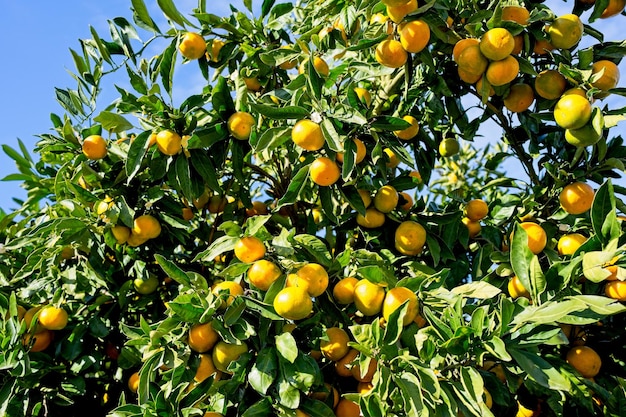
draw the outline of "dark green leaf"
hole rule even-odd
[[[128,154],[125,166],[127,178],[127,183],[128,185],[139,171],[144,157],[147,151],[147,144],[151,135],[151,131],[145,131],[138,135],[131,143],[128,152]]]
[[[131,0],[133,13],[133,19],[137,25],[147,30],[151,30],[155,32],[160,33],[160,31],[158,27],[150,16],[147,8],[143,0]]]
[[[191,282],[187,274],[180,268],[174,263],[168,260],[160,254],[155,254],[155,259],[159,265],[168,276],[177,282],[185,287],[190,287]]]
[[[278,201],[276,205],[276,209],[279,209],[284,206],[294,204],[292,203],[296,202],[301,191],[305,186],[308,178],[310,165],[306,165],[300,169],[292,179],[286,192]]]
[[[559,371],[543,358],[536,354],[522,350],[511,348],[509,352],[513,358],[524,372],[533,380],[547,389],[568,392],[571,387],[570,383]]]
[[[248,103],[252,110],[270,118],[279,120],[288,119],[300,119],[308,117],[310,115],[310,111],[303,107],[297,106],[289,106],[279,107],[267,105],[260,104]]]
[[[174,4],[173,0],[157,0],[158,5],[167,17],[173,21],[181,26],[189,25],[193,26],[178,10]]]

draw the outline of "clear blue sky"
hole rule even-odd
[[[67,0],[56,1],[40,0],[21,1],[17,0],[0,0],[0,37],[2,41],[3,62],[0,66],[0,133],[0,143],[16,148],[18,137],[32,150],[37,140],[36,135],[48,132],[51,126],[49,116],[52,112],[62,114],[62,110],[55,99],[54,87],[75,88],[74,81],[66,71],[74,69],[69,48],[80,50],[78,39],[90,37],[89,26],[93,26],[102,36],[108,38],[108,20],[121,15],[131,21],[130,0],[111,0],[101,1]],[[17,208],[11,197],[25,198],[25,193],[16,182],[0,182],[0,207],[6,210]],[[624,38],[621,28],[626,22],[626,17],[618,16],[611,19],[596,22],[593,26],[605,32],[607,40],[616,40]],[[228,12],[229,2],[243,10],[240,0],[232,2],[216,0],[210,2],[213,13],[223,15]],[[0,151],[0,178],[17,171],[12,160]],[[548,4],[559,14],[566,13],[571,9],[572,1],[565,3],[558,0],[548,0]],[[197,4],[197,0],[180,0],[175,3],[182,13],[189,13]],[[155,18],[162,28],[166,27],[154,0],[145,0]],[[626,99],[617,96],[612,107],[626,106]],[[621,87],[625,85],[626,69],[623,62]],[[102,105],[108,104],[110,100],[104,93]],[[258,8],[262,0],[253,0],[254,5]],[[624,126],[620,126],[620,131],[625,132]],[[194,81],[187,80],[189,87]],[[186,92],[184,84],[181,89]]]

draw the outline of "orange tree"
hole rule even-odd
[[[0,289],[0,415],[57,416],[83,411],[114,416],[531,416],[626,415],[625,316],[626,286],[623,188],[611,183],[625,167],[626,149],[614,128],[626,112],[614,104],[621,94],[618,64],[626,50],[623,41],[607,40],[592,24],[608,17],[622,25],[624,1],[581,1],[570,6],[571,14],[557,15],[543,3],[390,0],[277,2],[269,0],[219,18],[203,0],[189,16],[180,12],[171,0],[157,2],[168,22],[156,24],[142,0],[132,0],[133,20],[112,19],[110,41],[95,33],[74,52],[76,89],[56,89],[64,115],[52,114],[53,131],[40,136],[35,162],[24,149],[3,148],[16,162],[29,199],[1,222]],[[181,67],[201,81],[194,94],[175,100]],[[102,109],[96,105],[99,91],[115,92],[118,98]]]

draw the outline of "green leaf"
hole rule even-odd
[[[500,289],[484,281],[473,281],[473,282],[455,287],[450,291],[453,293],[468,298],[486,299],[490,299],[495,297],[502,292]]]
[[[403,372],[399,374],[392,374],[392,379],[400,390],[403,403],[403,414],[409,417],[420,417],[424,408],[424,400],[422,395],[420,386],[421,386],[420,382],[416,375],[407,372]]]
[[[531,286],[530,272],[531,262],[535,255],[530,250],[528,246],[528,237],[526,232],[518,222],[515,227],[511,244],[510,253],[511,265],[515,273],[520,280],[523,286],[532,294],[533,289]]]
[[[163,12],[168,18],[181,26],[189,25],[193,26],[178,10],[174,4],[173,0],[157,0],[157,3]]]
[[[611,180],[609,179],[596,191],[591,210],[591,218],[594,231],[604,244],[620,236],[620,228],[616,216],[616,205],[614,196],[614,192]]]
[[[275,2],[275,0],[264,0],[262,4],[261,11],[261,17],[263,17],[267,16]]]
[[[307,68],[307,74],[308,76],[306,80],[312,97],[318,100],[322,99],[322,88],[324,84],[324,81],[313,65],[314,56],[311,55],[306,66]]]
[[[401,335],[404,327],[403,324],[403,319],[407,312],[408,308],[408,299],[402,303],[402,305],[391,313],[385,329],[383,337],[383,341],[385,345],[393,345],[397,342]]]
[[[110,132],[115,133],[120,133],[130,129],[134,126],[120,114],[107,111],[102,111],[98,116],[93,120],[101,124],[104,129]]]
[[[212,190],[219,193],[221,189],[217,176],[216,170],[210,158],[206,153],[201,151],[202,152],[191,152],[191,159],[190,157],[191,164],[195,170],[202,178],[207,186]]]
[[[310,115],[310,111],[303,107],[297,106],[289,106],[279,107],[267,105],[259,104],[249,103],[250,108],[256,112],[275,120],[300,119],[306,118]]]
[[[598,283],[603,281],[612,274],[605,268],[605,267],[614,256],[613,251],[591,251],[583,254],[582,270],[583,274],[590,282]]]
[[[194,258],[194,262],[201,260],[209,262],[213,261],[216,257],[226,252],[234,250],[235,245],[239,239],[238,237],[225,235],[217,239],[204,251],[200,253]]]
[[[401,118],[388,116],[379,116],[371,122],[371,128],[377,130],[386,131],[390,131],[403,130],[411,126],[410,123]]]
[[[128,185],[139,171],[144,157],[147,151],[147,144],[152,132],[146,131],[138,135],[131,143],[128,152],[128,154],[125,166],[127,178],[127,183]]]
[[[267,347],[259,351],[255,364],[252,367],[248,376],[248,381],[252,387],[255,390],[262,395],[266,395],[267,391],[274,381],[277,375],[278,361],[275,348]]]
[[[533,353],[512,348],[509,351],[513,358],[524,372],[533,380],[545,388],[551,390],[558,390],[568,392],[571,388],[570,382],[555,368],[551,364],[541,357]]]
[[[279,209],[284,206],[290,205],[297,201],[299,195],[301,191],[305,186],[308,178],[310,165],[306,165],[300,169],[292,179],[287,190],[283,196],[279,199],[276,205],[276,209]]]
[[[182,192],[182,193],[188,201],[192,201],[195,197],[191,181],[191,174],[188,159],[182,154],[177,156],[175,163],[175,170],[177,189]]]
[[[308,254],[315,262],[320,264],[326,268],[330,268],[332,264],[332,257],[325,243],[319,238],[315,236],[306,234],[298,234],[293,238]]]
[[[186,272],[185,272],[174,263],[168,260],[160,254],[155,254],[155,259],[159,265],[168,276],[177,282],[185,287],[190,287],[191,282]]]
[[[276,346],[278,351],[281,356],[291,363],[294,363],[298,355],[298,349],[294,336],[289,332],[285,332],[275,336]]]
[[[270,397],[265,397],[254,404],[250,406],[243,412],[242,417],[266,417],[270,415],[273,409],[272,408]]]
[[[235,107],[227,82],[226,77],[220,76],[217,81],[213,89],[212,100],[213,109],[218,113],[223,120],[227,120],[229,116],[235,112]]]
[[[282,145],[286,142],[291,138],[290,133],[292,128],[286,127],[277,127],[271,128],[265,130],[261,135],[257,135],[257,142],[255,143],[250,142],[254,149],[255,154],[256,153],[264,151],[269,151],[273,150]]]
[[[177,39],[175,38],[170,44],[163,52],[159,58],[159,62],[158,66],[159,72],[163,86],[166,92],[170,95],[172,94],[172,83],[174,72],[175,65],[176,61],[177,45]]]
[[[343,140],[335,128],[332,119],[326,117],[320,124],[324,138],[330,149],[336,152],[340,152],[343,151]]]
[[[143,0],[131,0],[133,13],[133,19],[137,25],[147,30],[151,30],[160,34],[160,30],[156,24],[150,16],[147,8]]]
[[[509,361],[512,359],[506,349],[506,345],[502,339],[495,335],[489,340],[485,341],[483,345],[487,351],[493,355],[497,358],[504,361]]]

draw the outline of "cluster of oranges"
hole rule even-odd
[[[26,325],[31,331],[23,337],[23,344],[28,347],[33,352],[41,352],[48,348],[54,337],[54,331],[62,330],[67,326],[68,320],[68,314],[66,310],[61,307],[50,305],[33,307],[27,310],[23,306],[18,305],[17,319],[25,321]]]

